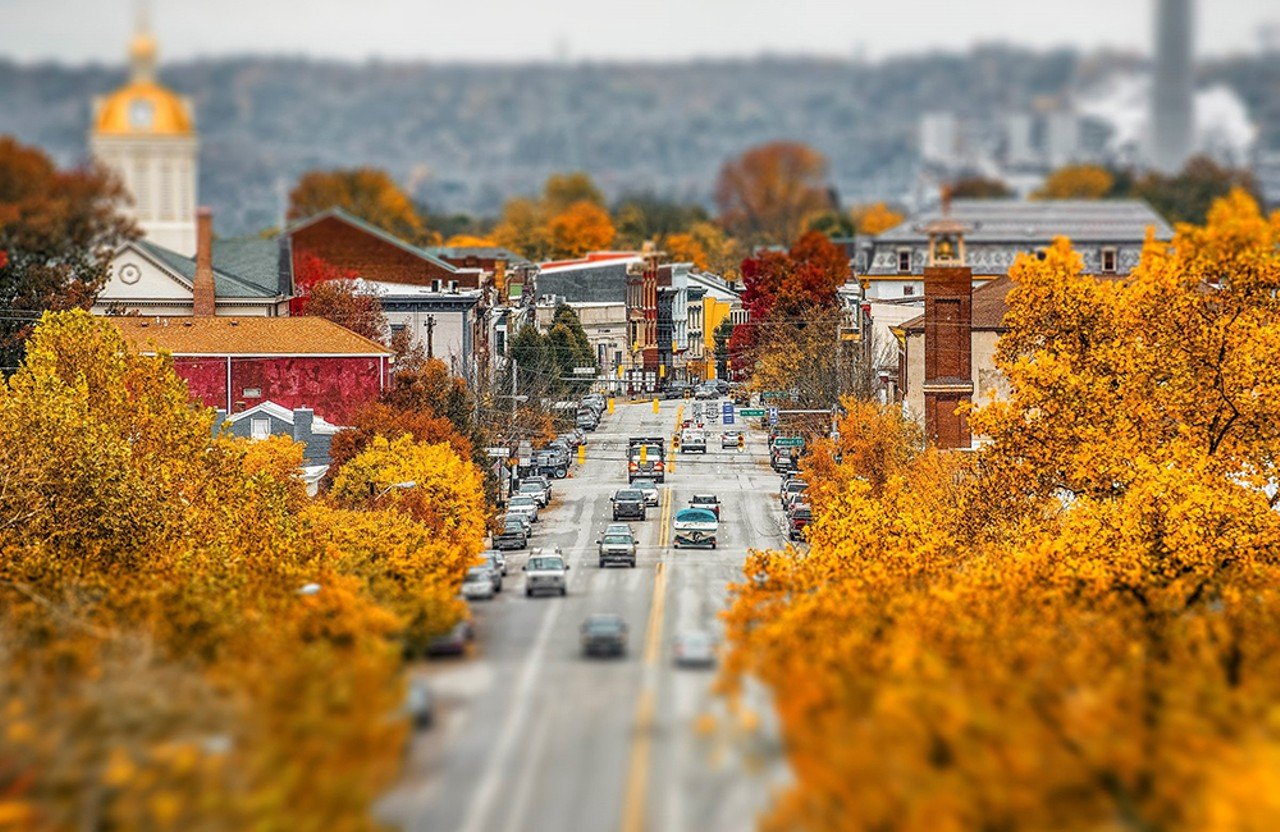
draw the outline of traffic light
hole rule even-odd
[[[678,451],[680,446],[680,434],[677,432],[673,437],[672,443],[673,449]]]
[[[739,450],[743,450],[745,446],[745,438],[743,434],[739,433],[737,440],[737,446]]]

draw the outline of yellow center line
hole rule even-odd
[[[637,707],[621,821],[621,832],[642,832],[645,828],[645,814],[656,697],[653,680],[660,656],[665,605],[666,570],[664,561],[660,561],[656,566],[652,601],[646,631],[646,639],[643,657],[646,679]],[[669,519],[672,501],[670,488],[663,490],[659,546],[660,554],[665,554],[669,528]]]

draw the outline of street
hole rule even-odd
[[[720,450],[720,422],[708,424],[708,453],[674,455],[675,465],[645,521],[632,521],[639,543],[637,568],[598,568],[595,542],[611,519],[609,497],[627,482],[625,459],[628,435],[671,436],[680,406],[690,412],[693,402],[663,402],[657,415],[649,403],[619,403],[588,438],[586,461],[569,478],[554,481],[554,495],[525,550],[507,553],[509,572],[503,591],[493,601],[473,603],[477,645],[469,658],[425,662],[413,670],[427,678],[439,701],[436,726],[414,736],[401,782],[378,804],[378,819],[403,829],[511,832],[518,830],[750,830],[786,774],[769,701],[759,689],[746,692],[746,715],[728,716],[724,701],[711,690],[717,672],[674,667],[670,646],[676,633],[697,629],[721,635],[718,615],[727,601],[727,585],[741,579],[741,565],[748,548],[784,546],[777,476],[767,467],[763,436],[748,431],[746,450]],[[675,549],[670,545],[672,518],[695,492],[715,492],[723,503],[718,549]],[[535,547],[561,547],[570,565],[568,597],[525,597],[521,566]],[[583,659],[579,645],[579,625],[591,613],[619,613],[629,626],[628,654],[622,659]]]

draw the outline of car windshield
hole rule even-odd
[[[691,499],[691,503],[713,504],[718,503],[718,498],[713,495],[694,495]]]
[[[632,484],[635,489],[642,490],[648,490],[652,489],[656,490],[656,483],[650,480],[638,479],[632,482]]]
[[[516,520],[508,520],[504,526],[504,533],[512,534],[523,533],[523,524]]]
[[[589,619],[585,622],[585,628],[590,631],[595,632],[617,632],[622,630],[624,626],[623,621],[613,618],[595,618]]]
[[[552,557],[534,557],[529,560],[529,569],[534,570],[563,570],[563,562],[560,558]]]
[[[511,498],[510,504],[512,507],[525,506],[533,506],[535,503],[532,497],[522,495]]]
[[[793,517],[803,519],[811,519],[812,515],[810,508],[799,508],[794,512]]]
[[[617,534],[606,535],[602,541],[606,544],[627,544],[631,543],[631,538],[629,535]]]
[[[474,567],[469,569],[466,575],[466,581],[471,582],[476,582],[485,580],[489,580],[489,571],[487,567]]]
[[[622,490],[617,493],[616,499],[619,501],[636,501],[644,498],[640,490]]]
[[[682,633],[678,638],[679,643],[686,648],[704,648],[711,646],[711,640],[709,634],[698,632]]]

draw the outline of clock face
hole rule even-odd
[[[129,120],[132,127],[140,129],[148,129],[152,127],[154,119],[154,106],[150,101],[142,100],[138,100],[131,103],[129,109]]]
[[[125,264],[120,271],[120,277],[121,281],[127,284],[132,284],[137,283],[141,276],[141,272],[138,266],[134,264]]]

